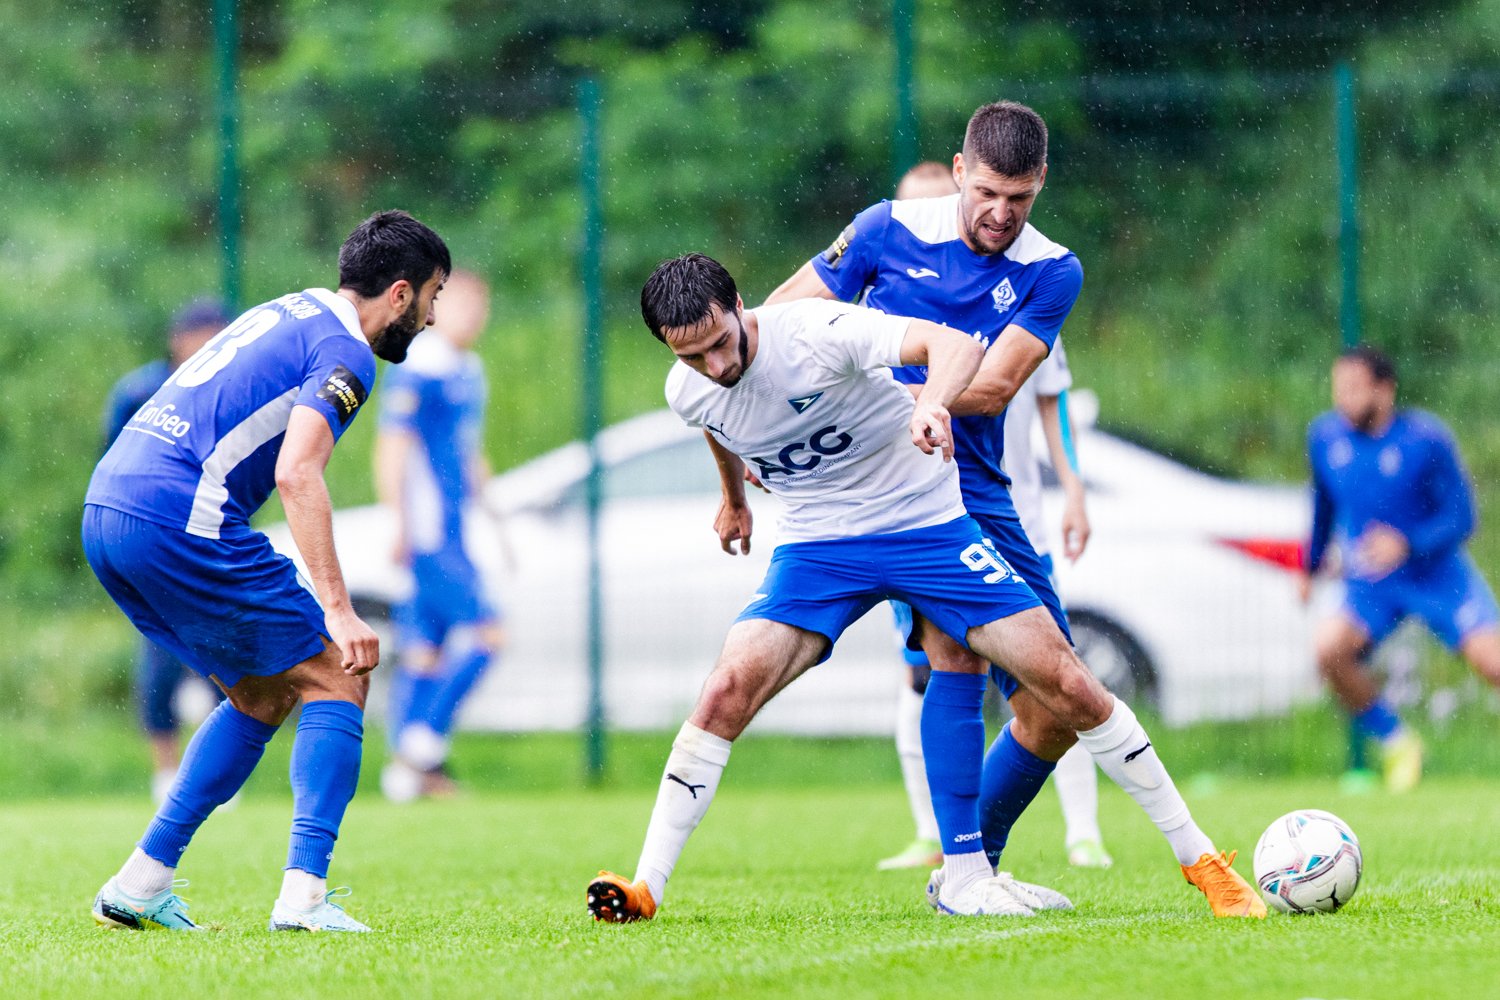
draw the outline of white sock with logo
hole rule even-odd
[[[124,893],[138,900],[147,900],[170,888],[175,876],[175,869],[166,865],[147,855],[137,846],[115,877],[116,886]]]
[[[925,760],[921,743],[921,722],[923,697],[903,683],[898,696],[895,730],[895,743],[901,767],[904,785],[916,827],[916,837],[934,842],[941,838],[933,809],[925,768]]]
[[[1078,733],[1079,743],[1085,747],[1106,774],[1139,804],[1168,841],[1180,864],[1191,865],[1204,853],[1214,853],[1213,843],[1197,826],[1145,732],[1129,707],[1117,698],[1113,698],[1114,709],[1106,722],[1092,730]]]
[[[1098,822],[1098,796],[1097,767],[1089,751],[1080,744],[1075,744],[1059,760],[1053,773],[1053,777],[1065,824],[1065,844],[1069,846],[1086,841],[1101,842],[1102,838]]]
[[[654,900],[659,905],[663,899],[665,886],[688,838],[704,816],[715,793],[731,750],[731,742],[685,722],[675,740],[664,771],[662,782],[648,827],[635,878],[646,882]]]
[[[940,897],[947,902],[953,900],[971,885],[995,875],[995,870],[991,867],[987,854],[982,850],[961,854],[944,854],[943,881]]]

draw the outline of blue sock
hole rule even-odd
[[[420,716],[414,716],[412,721],[422,721],[440,735],[446,736],[450,732],[458,707],[489,666],[493,653],[488,647],[471,647],[456,656],[449,658],[448,669],[444,671],[441,684],[432,694]]]
[[[138,845],[144,853],[163,864],[175,868],[194,833],[211,812],[238,792],[263,755],[265,747],[278,729],[239,712],[226,699],[211,713],[189,743],[175,781],[166,799]]]
[[[1402,725],[1401,720],[1385,697],[1377,697],[1370,706],[1354,715],[1354,721],[1365,733],[1379,741],[1385,741],[1398,732]]]
[[[294,797],[294,813],[286,867],[299,869],[325,879],[343,815],[356,790],[361,760],[363,710],[351,702],[321,699],[303,704],[291,758],[290,773]]]
[[[945,854],[952,855],[974,853],[981,849],[978,804],[981,768],[984,749],[984,726],[981,711],[987,678],[983,676],[933,671],[925,693],[920,731],[930,792]]]
[[[984,836],[983,843],[991,864],[997,864],[1006,844],[1013,825],[1040,790],[1057,765],[1031,753],[1013,737],[1011,723],[1007,722],[985,756],[982,775],[979,812]]]

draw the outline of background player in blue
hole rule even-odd
[[[1404,725],[1361,662],[1406,616],[1419,616],[1446,645],[1460,653],[1480,676],[1500,687],[1500,614],[1491,590],[1463,548],[1475,524],[1474,499],[1450,431],[1433,414],[1396,407],[1396,370],[1385,354],[1367,346],[1348,350],[1335,363],[1332,370],[1333,410],[1313,420],[1307,437],[1315,509],[1306,572],[1300,581],[1304,601],[1309,594],[1311,575],[1327,567],[1330,542],[1338,541],[1346,597],[1339,612],[1320,626],[1315,643],[1320,672],[1361,729],[1380,743],[1387,786],[1405,792],[1420,779],[1422,749],[1417,736]]]
[[[487,389],[482,364],[472,349],[487,324],[489,289],[477,275],[458,269],[444,287],[442,321],[414,344],[405,364],[388,372],[382,394],[375,458],[376,489],[395,517],[397,563],[411,567],[414,588],[411,597],[396,611],[399,657],[391,683],[391,734],[395,755],[382,773],[382,792],[395,801],[452,793],[453,785],[443,768],[449,752],[449,735],[459,706],[504,643],[502,627],[464,543],[465,506],[479,501],[490,470],[480,444]]]
[[[106,400],[103,416],[103,446],[107,450],[133,415],[146,403],[173,371],[195,353],[233,318],[218,300],[204,299],[189,303],[173,315],[168,333],[168,354],[127,373],[116,382]],[[142,637],[137,660],[135,682],[141,722],[149,743],[152,760],[151,794],[154,804],[161,805],[174,778],[181,758],[179,723],[173,699],[179,687],[190,674],[178,658],[163,647]],[[210,684],[208,688],[223,697]]]
[[[413,339],[434,318],[433,303],[452,262],[439,236],[404,212],[381,212],[360,223],[339,250],[339,291],[310,287],[249,309],[190,359],[136,412],[96,469],[86,496],[82,531],[85,555],[102,584],[142,633],[170,649],[228,695],[192,738],[172,790],[126,863],[99,891],[92,912],[101,925],[196,930],[174,888],[178,860],[209,813],[240,789],[280,724],[301,704],[291,763],[294,809],[287,865],[270,920],[271,930],[369,930],[330,900],[325,880],[340,824],[358,781],[367,675],[379,662],[379,638],[353,611],[332,540],[331,507],[323,473],[334,446],[367,398],[379,357],[400,363]],[[293,537],[311,576],[311,588],[248,519],[278,489]]]
[[[850,300],[864,292],[867,306],[944,323],[969,332],[987,348],[984,363],[974,381],[953,404],[955,448],[965,506],[1003,556],[1036,592],[1065,636],[1069,634],[1062,607],[1015,511],[1002,467],[1005,406],[1048,353],[1082,286],[1082,268],[1074,254],[1039,233],[1027,220],[1047,177],[1047,129],[1038,113],[1013,101],[983,105],[972,115],[952,170],[960,193],[948,197],[881,203],[861,212],[826,251],[811,260],[770,297],[769,303],[814,296]],[[1074,729],[1046,708],[1037,695],[997,668],[994,676],[1015,714],[986,755],[981,805],[986,848],[997,861],[1015,821],[1077,738]],[[1230,867],[1233,856],[1216,852],[1173,789],[1169,801],[1138,785],[1123,784],[1163,832],[1186,878],[1205,892],[1215,913],[1222,916],[1265,915],[1264,903]],[[975,654],[917,620],[917,636],[935,669],[973,670]],[[897,379],[914,385],[924,378],[919,366],[895,369]]]

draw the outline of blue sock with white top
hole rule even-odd
[[[956,867],[953,858],[963,858],[957,865],[969,876],[968,881],[989,873],[987,864],[980,865],[983,847],[981,838],[978,805],[984,745],[984,726],[981,712],[987,677],[934,670],[925,693],[921,724],[921,739],[930,791],[945,856],[945,867]],[[977,854],[979,858],[962,857]]]

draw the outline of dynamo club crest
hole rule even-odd
[[[995,309],[1000,313],[1006,312],[1016,301],[1017,296],[1008,278],[1005,278],[991,291]]]

